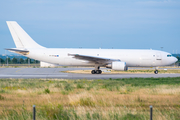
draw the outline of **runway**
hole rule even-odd
[[[105,79],[114,78],[112,79],[119,78],[133,78],[137,77],[146,78],[152,77],[156,78],[163,77],[180,77],[180,74],[144,74],[81,74],[69,73],[65,73],[62,71],[75,70],[90,70],[93,68],[0,68],[0,78],[21,78],[25,79],[36,78],[48,79],[50,78],[67,79]]]

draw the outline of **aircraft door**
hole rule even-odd
[[[161,60],[162,58],[161,57],[161,53],[156,53],[156,60]]]
[[[160,66],[162,63],[162,58],[161,53],[157,52],[156,55],[156,66]]]

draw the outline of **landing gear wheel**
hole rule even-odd
[[[91,71],[92,74],[96,74],[96,71],[94,70]]]
[[[96,74],[101,74],[103,72],[100,70],[96,70]]]
[[[158,70],[155,70],[154,73],[157,74],[158,74]]]

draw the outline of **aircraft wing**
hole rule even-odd
[[[67,54],[70,56],[74,56],[74,58],[82,60],[86,60],[90,62],[92,62],[98,64],[107,64],[112,62],[113,61],[121,61],[118,59],[114,59],[106,58],[95,56],[84,55],[76,54]]]
[[[11,52],[13,52],[24,55],[28,55],[29,53],[29,51],[25,49],[19,49],[15,48],[11,48],[9,49],[5,49]]]

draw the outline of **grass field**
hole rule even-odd
[[[5,120],[32,120],[32,106],[36,104],[37,116],[37,120],[50,120],[54,119],[63,120],[89,120],[93,119],[104,120],[108,120],[112,119],[119,120],[149,120],[149,106],[153,104],[153,120],[180,120],[180,77],[176,78],[129,78],[119,79],[97,80],[88,80],[84,79],[80,80],[47,79],[0,79],[0,119]]]

